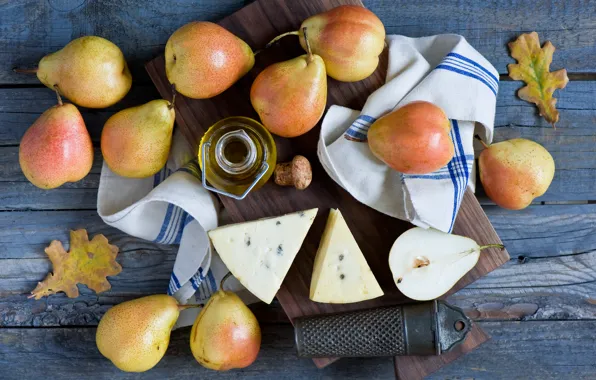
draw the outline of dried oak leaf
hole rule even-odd
[[[563,69],[553,72],[549,72],[555,47],[548,40],[541,49],[539,39],[537,32],[532,33],[520,35],[516,41],[508,43],[511,51],[511,56],[517,60],[518,64],[509,64],[508,69],[509,75],[512,79],[524,81],[527,85],[518,91],[518,96],[522,99],[537,105],[540,113],[554,127],[559,118],[559,113],[555,107],[556,103],[556,99],[552,97],[554,91],[565,87],[568,82],[567,71]]]
[[[87,230],[82,229],[70,232],[70,252],[66,252],[61,242],[56,240],[52,241],[45,251],[52,263],[54,273],[49,273],[45,279],[37,285],[29,297],[37,299],[62,291],[70,298],[75,298],[79,296],[78,283],[84,284],[97,293],[109,290],[111,286],[106,277],[118,275],[122,269],[115,259],[118,253],[118,247],[109,244],[107,238],[103,235],[97,235],[89,242]]]

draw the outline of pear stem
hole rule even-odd
[[[268,43],[265,47],[265,49],[270,47],[281,39],[289,35],[299,35],[299,31],[291,31],[293,32],[288,32],[280,35],[276,37]]]
[[[490,244],[488,245],[480,246],[479,250],[481,251],[485,249],[492,248],[504,249],[506,247],[502,244]]]
[[[481,143],[484,147],[486,149],[490,148],[489,147],[480,137],[479,135],[475,135],[474,137],[481,142]]]
[[[17,68],[13,68],[13,71],[17,73],[26,74],[36,74],[38,70],[38,68],[28,69]]]
[[[172,84],[172,91],[173,95],[172,96],[172,100],[168,106],[168,109],[171,110],[175,105],[176,95],[177,93],[175,84]]]
[[[192,308],[197,308],[204,307],[204,304],[191,304],[187,305],[178,305],[178,310],[181,311]]]
[[[306,48],[308,55],[307,62],[309,63],[313,61],[313,55],[309,41],[307,37],[307,28],[305,27],[302,29],[306,46]]]
[[[63,106],[63,102],[60,95],[58,87],[58,85],[54,85],[54,90],[57,96],[58,105],[61,106]]]
[[[228,272],[222,279],[220,283],[220,290],[223,291],[223,286],[225,282],[232,274],[231,272]]]

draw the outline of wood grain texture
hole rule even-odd
[[[471,330],[463,343],[455,347],[450,351],[439,356],[406,356],[400,357],[398,356],[394,358],[395,372],[395,377],[400,380],[407,380],[420,378],[421,371],[425,373],[424,378],[460,357],[474,350],[489,340],[489,335],[476,323],[472,326]]]
[[[67,183],[56,189],[50,190],[39,189],[27,180],[20,168],[18,156],[18,146],[0,147],[0,192],[1,196],[0,211],[9,210],[43,209],[47,210],[66,209],[96,209],[97,193],[102,162],[100,150],[94,147],[94,162],[90,173],[80,181],[73,183]]]
[[[0,316],[0,327],[95,325],[105,310],[116,303],[161,291],[167,286],[177,248],[155,244],[131,237],[105,225],[93,210],[85,211],[63,211],[7,212],[0,213]],[[447,301],[462,308],[476,321],[493,320],[547,320],[596,319],[596,230],[596,205],[532,206],[513,219],[511,213],[496,207],[485,207],[486,211],[512,256],[511,260],[501,267],[450,296]],[[82,297],[72,300],[58,294],[42,301],[28,300],[26,295],[45,274],[51,265],[42,250],[54,239],[68,242],[68,229],[87,228],[90,235],[103,233],[122,250],[121,263],[125,271],[112,281],[113,289],[98,296],[82,287]],[[271,306],[260,303],[253,306],[262,322],[288,322],[279,304]]]
[[[556,167],[555,178],[545,195],[536,199],[536,202],[545,201],[563,201],[596,200],[596,136],[594,132],[594,123],[596,119],[596,81],[580,82],[570,82],[566,88],[556,92],[557,106],[561,113],[560,121],[555,130],[550,126],[538,114],[535,106],[518,98],[515,93],[522,86],[521,82],[501,82],[497,104],[495,123],[495,142],[516,138],[526,138],[540,143],[553,155]]]
[[[40,87],[30,88],[0,88],[0,146],[18,145],[24,133],[42,113],[56,104],[55,93],[48,88]],[[103,126],[110,116],[116,112],[127,108],[143,104],[151,100],[159,98],[159,94],[153,85],[149,84],[145,85],[133,84],[131,90],[120,102],[113,106],[105,109],[91,109],[78,107],[82,115],[93,142],[98,146]]]
[[[147,82],[148,78],[142,69],[143,62],[162,53],[168,36],[179,27],[192,20],[218,20],[243,6],[244,0],[203,0],[195,1],[181,0],[169,1],[167,5],[157,0],[144,1],[142,8],[134,0],[106,1],[62,0],[38,1],[5,1],[0,1],[0,84],[39,83],[35,77],[19,75],[12,72],[14,66],[34,67],[44,55],[59,49],[75,38],[85,35],[94,34],[108,38],[122,49],[137,82]],[[384,23],[388,33],[416,37],[442,33],[460,33],[496,66],[500,73],[506,73],[506,64],[513,62],[505,45],[521,33],[536,30],[542,39],[550,39],[557,48],[552,68],[566,67],[570,72],[596,72],[596,48],[592,42],[596,34],[596,26],[592,17],[596,9],[596,4],[587,0],[544,1],[530,7],[523,0],[505,1],[449,1],[422,0],[413,2],[409,0],[365,0],[365,5],[378,15]]]
[[[97,35],[108,39],[118,45],[123,52],[136,82],[149,82],[143,67],[144,62],[162,53],[168,37],[181,25],[194,20],[217,20],[245,5],[243,0],[199,0],[195,1],[179,0],[168,1],[166,6],[163,1],[155,0],[143,1],[142,6],[135,0],[106,1],[62,0],[34,1],[36,0],[16,1],[0,0],[0,84],[26,83],[31,84],[40,84],[35,75],[27,75],[12,73],[14,67],[35,67],[40,59],[45,55],[60,49],[73,39],[87,35]]]
[[[534,202],[559,202],[596,200],[596,138],[593,132],[593,126],[596,119],[596,81],[571,81],[564,90],[558,92],[558,108],[562,111],[559,127],[555,130],[538,115],[534,106],[517,98],[515,94],[521,82],[501,81],[496,112],[495,142],[517,137],[529,138],[545,146],[553,155],[557,168],[553,182],[546,194]],[[61,201],[70,208],[82,207],[88,209],[94,207],[98,179],[97,175],[101,166],[97,145],[104,123],[113,113],[125,108],[138,105],[160,96],[153,85],[135,85],[122,102],[105,110],[80,109],[96,146],[96,159],[92,174],[84,180],[83,189],[78,188],[80,203],[65,202],[72,193],[71,185],[51,191],[37,191],[26,183],[2,185],[3,181],[21,182],[26,180],[20,173],[17,150],[3,150],[2,145],[15,147],[26,130],[43,111],[55,104],[55,96],[51,90],[43,88],[0,88],[0,185],[10,196],[10,201],[0,205],[3,210],[20,209],[62,209]],[[478,196],[481,204],[492,205],[479,186]],[[515,212],[507,214],[515,216]]]
[[[313,182],[306,190],[298,192],[294,189],[282,188],[269,183],[258,191],[250,193],[242,202],[226,197],[219,197],[234,223],[288,213],[303,209],[318,207],[320,211],[277,296],[290,320],[300,316],[353,310],[410,301],[396,289],[387,264],[388,253],[396,238],[412,225],[379,213],[357,201],[327,176],[316,157],[316,146],[319,132],[317,128],[296,139],[276,138],[278,161],[283,162],[298,154],[307,156],[313,165]],[[329,208],[340,208],[370,266],[385,293],[381,298],[355,304],[322,304],[309,301],[309,284],[315,255],[322,233]],[[256,117],[249,100],[250,85],[255,75],[272,62],[287,59],[298,54],[299,48],[295,41],[286,41],[259,54],[255,68],[237,83],[221,95],[211,99],[197,100],[180,97],[176,104],[178,125],[188,142],[196,148],[201,137],[208,127],[224,117],[238,115]],[[359,0],[322,0],[298,3],[284,0],[271,1],[257,1],[221,21],[220,24],[240,37],[252,46],[262,46],[280,32],[296,29],[305,18],[342,4],[360,4]],[[384,82],[387,56],[383,55],[378,70],[366,80],[353,83],[342,83],[331,80],[328,85],[328,103],[357,108],[362,107],[368,95]],[[453,231],[471,237],[482,244],[501,242],[473,194],[468,192],[464,197]],[[507,252],[493,249],[482,255],[476,267],[460,280],[452,291],[459,289],[510,259]],[[171,86],[166,78],[163,57],[159,57],[146,65],[150,75],[164,99],[171,99]],[[397,358],[396,363],[399,369],[423,378],[440,365],[437,358],[419,358],[402,363]],[[336,359],[316,358],[316,366],[324,367]],[[261,25],[258,30],[253,29],[254,24]],[[441,360],[453,359],[455,355]]]
[[[538,320],[530,323],[479,323],[493,339],[429,378],[530,379],[594,378],[595,326],[593,321],[571,322],[567,319],[596,319],[596,288],[585,269],[580,270],[582,278],[577,277],[573,268],[593,266],[595,210],[592,205],[535,206],[519,213],[488,206],[483,207],[513,256],[507,264],[448,298],[476,320]],[[42,192],[21,184],[0,188],[0,208],[7,188],[14,202],[0,216],[0,326],[61,326],[94,325],[109,306],[160,288],[170,272],[168,265],[146,264],[174,257],[167,247],[124,239],[124,234],[103,225],[94,211],[67,211],[5,212],[16,209],[59,209],[94,208],[97,181],[82,188]],[[0,85],[31,84],[37,88],[0,88],[0,146],[16,146],[27,127],[55,101],[52,91],[41,87],[34,76],[16,75],[9,70],[15,66],[32,66],[46,53],[59,49],[74,37],[94,33],[108,37],[124,49],[136,83],[127,97],[135,106],[158,96],[141,66],[146,60],[161,53],[169,34],[188,20],[208,18],[215,20],[242,6],[243,1],[212,0],[160,2],[149,0],[140,4],[129,0],[94,2],[79,0],[0,1]],[[489,2],[451,1],[364,0],[387,24],[389,31],[417,35],[447,32],[461,33],[504,74],[510,61],[505,44],[519,33],[534,30],[553,41],[557,48],[552,68],[566,67],[571,73],[594,72],[595,61],[593,3],[585,0],[541,1],[530,7],[526,2],[493,0]],[[520,82],[501,82],[496,119],[496,140],[519,136],[534,139],[549,148],[556,160],[558,172],[550,190],[542,199],[548,202],[595,200],[593,153],[595,82],[572,82],[556,95],[561,115],[558,131],[551,130],[537,115],[534,107],[513,96]],[[42,301],[27,300],[23,294],[44,275],[40,270],[44,246],[55,236],[66,242],[68,229],[82,226],[108,235],[129,252],[126,266],[139,272],[128,281],[116,283],[111,291],[98,296],[82,288],[82,296],[74,300],[57,295]],[[120,373],[94,350],[94,329],[0,329],[0,377],[25,379],[52,372],[52,377],[78,379],[93,373],[96,378],[136,378],[140,375]],[[268,359],[242,372],[241,376],[263,379],[310,378],[391,378],[391,361],[343,360],[321,371],[308,361],[294,358],[290,328],[265,326],[271,339],[262,353]],[[193,378],[215,376],[214,372],[205,372],[191,359],[179,359],[179,350],[187,350],[186,338],[177,336],[162,364],[143,378]],[[112,110],[94,111],[81,110],[95,142]],[[262,323],[285,322],[280,305],[255,304],[256,313]],[[19,161],[3,160],[0,168],[15,175]],[[13,278],[26,277],[8,292],[1,292]],[[238,377],[238,372],[228,372],[217,377]],[[502,269],[506,286],[498,286]],[[138,91],[140,82],[147,84]]]
[[[189,345],[190,328],[186,328],[174,331],[167,351],[163,359],[151,370],[142,374],[126,373],[119,370],[97,350],[95,342],[95,328],[4,329],[0,329],[0,372],[3,380],[18,380],[39,378],[40,374],[51,374],[52,379],[77,380],[85,378],[102,379],[187,379],[192,380],[209,378],[226,379],[290,380],[299,379],[362,379],[371,376],[377,379],[390,379],[393,375],[392,358],[346,359],[321,371],[314,366],[310,360],[296,357],[293,338],[293,328],[289,325],[270,325],[262,329],[262,343],[258,358],[252,365],[244,369],[219,372],[205,369],[198,364],[192,355]]]
[[[464,379],[487,380],[532,379],[538,380],[555,379],[593,379],[596,368],[596,341],[594,337],[595,321],[555,322],[535,321],[537,322],[493,322],[479,323],[486,332],[491,336],[491,340],[456,361],[457,365],[445,366],[427,379]]]
[[[93,379],[202,379],[206,378],[231,379],[244,378],[270,380],[325,379],[360,379],[383,380],[392,378],[394,374],[390,358],[367,359],[344,359],[319,371],[309,360],[295,357],[293,345],[293,330],[288,324],[264,327],[262,349],[255,363],[246,369],[217,373],[203,369],[193,358],[188,345],[188,328],[174,332],[167,353],[155,368],[141,375],[121,372],[99,353],[95,346],[95,328],[48,328],[0,329],[0,366],[3,380],[18,380],[34,378],[50,373],[53,379],[68,380],[77,380],[93,374]],[[596,321],[561,322],[484,322],[479,324],[492,338],[477,349],[460,358],[454,363],[439,370],[427,379],[464,379],[491,380],[529,379],[534,380],[593,379],[596,370],[594,363]]]

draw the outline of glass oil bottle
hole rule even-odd
[[[216,123],[209,128],[201,140],[198,158],[202,173],[203,186],[209,190],[239,200],[245,198],[248,193],[257,189],[267,182],[273,173],[277,158],[276,146],[273,137],[263,125],[255,120],[245,117],[229,117]]]

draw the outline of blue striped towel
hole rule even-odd
[[[155,243],[180,245],[168,284],[164,286],[164,292],[176,297],[180,303],[203,303],[218,289],[220,280],[229,271],[215,252],[211,252],[211,246],[206,231],[217,227],[219,206],[213,195],[202,187],[198,165],[190,149],[179,132],[176,131],[167,166],[153,177],[142,179],[123,178],[113,173],[105,163],[102,169],[98,195],[98,212],[104,222],[129,234]],[[188,309],[182,312],[176,327],[192,324],[199,309]],[[234,278],[226,282],[226,289],[239,290],[244,289]]]
[[[389,48],[389,61],[386,83],[369,97],[361,112],[333,105],[324,118],[318,147],[318,155],[328,174],[359,201],[383,213],[405,220],[422,227],[431,227],[451,233],[466,187],[474,188],[474,134],[478,134],[488,143],[492,142],[496,101],[499,83],[498,71],[460,35],[442,35],[420,38],[409,38],[395,35],[386,37]],[[366,144],[368,129],[380,117],[393,110],[411,102],[420,100],[431,102],[442,108],[451,120],[451,136],[455,149],[455,155],[449,164],[435,172],[423,175],[407,175],[394,171],[373,156]]]

